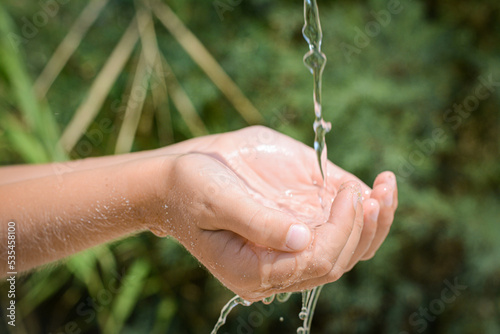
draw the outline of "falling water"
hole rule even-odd
[[[303,59],[304,63],[313,76],[314,85],[313,88],[313,95],[315,118],[313,125],[315,136],[314,147],[320,172],[323,180],[323,184],[319,195],[324,211],[328,203],[324,195],[327,193],[326,188],[327,175],[326,171],[327,157],[327,149],[325,141],[325,135],[331,130],[331,124],[324,121],[322,115],[321,92],[322,75],[326,61],[326,56],[321,52],[322,32],[316,0],[304,0],[304,19],[305,23],[302,30],[305,39],[309,45],[309,50],[305,55]],[[297,329],[297,334],[309,334],[314,311],[323,285],[302,292],[302,307],[298,317],[303,321],[303,325]],[[223,326],[229,313],[235,306],[240,305],[248,306],[253,304],[236,295],[223,307],[219,318],[211,334],[216,334],[219,328]],[[286,302],[290,297],[292,293],[278,293],[276,299],[281,302]],[[274,302],[275,294],[262,300],[265,305]]]
[[[314,148],[316,152],[317,157],[321,174],[325,184],[326,180],[325,168],[326,170],[326,153],[325,134],[331,130],[331,124],[324,121],[322,115],[321,91],[322,81],[322,75],[326,62],[326,57],[321,50],[322,36],[322,32],[319,17],[318,7],[315,0],[304,0],[304,17],[305,23],[302,30],[305,39],[309,45],[309,50],[305,55],[303,59],[304,63],[313,76],[313,95],[315,118],[313,126],[315,134]]]
[[[237,305],[250,306],[252,303],[236,295],[226,303],[226,305],[222,308],[221,313],[218,320],[211,333],[212,334],[217,334],[217,331],[225,324],[227,317],[232,309]],[[266,298],[261,301],[265,304],[269,304],[273,302],[275,298],[280,302],[286,302],[290,297],[292,293],[279,293]]]
[[[236,295],[226,303],[226,305],[222,308],[220,316],[214,328],[211,333],[212,334],[217,334],[217,331],[225,324],[227,316],[228,316],[230,312],[235,306],[240,305],[249,306],[253,303],[248,301],[247,301],[237,295]]]
[[[305,55],[303,59],[304,63],[313,76],[313,95],[315,118],[313,125],[315,136],[314,147],[316,154],[320,172],[323,179],[322,191],[320,193],[320,198],[324,210],[327,203],[322,198],[326,191],[326,187],[327,175],[326,171],[327,157],[327,149],[325,141],[325,134],[331,130],[331,124],[324,121],[322,115],[321,93],[322,79],[322,75],[326,62],[326,57],[321,50],[322,37],[322,33],[318,9],[316,0],[304,0],[304,25],[302,31],[303,35],[309,46],[309,50]],[[297,329],[297,334],[309,334],[312,320],[317,301],[322,288],[322,285],[309,290],[302,291],[302,307],[298,317],[303,321],[303,326]]]

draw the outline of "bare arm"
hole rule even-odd
[[[160,184],[156,181],[162,178],[168,157],[118,162],[111,166],[98,167],[85,170],[70,172],[63,175],[50,175],[0,186],[0,206],[3,236],[7,233],[7,223],[11,221],[16,223],[16,270],[20,272],[62,258],[90,247],[146,229],[148,223],[157,218],[157,204]],[[0,247],[0,269],[3,276],[7,272],[6,247]],[[8,174],[9,170],[2,170],[3,174]],[[46,168],[51,165],[36,166]]]
[[[359,261],[372,257],[388,233],[397,205],[397,187],[393,173],[382,173],[375,181],[373,191],[351,174],[332,164],[328,165],[329,189],[333,195],[329,215],[325,217],[323,208],[318,198],[320,175],[316,165],[314,150],[277,132],[261,127],[252,127],[240,131],[198,138],[161,149],[124,155],[89,159],[56,165],[17,166],[0,168],[0,276],[7,274],[7,228],[10,221],[16,223],[16,271],[21,272],[65,257],[90,247],[145,230],[150,230],[159,236],[174,236],[226,286],[248,300],[258,300],[280,291],[297,291],[336,280]]]
[[[216,135],[193,139],[166,147],[161,149],[137,152],[112,156],[96,157],[70,161],[56,162],[45,164],[23,165],[4,166],[0,168],[0,186],[6,184],[48,176],[57,176],[60,182],[63,175],[75,172],[82,171],[115,165],[120,163],[124,163],[129,161],[155,157],[167,154],[183,154],[197,149],[201,149],[212,141]]]

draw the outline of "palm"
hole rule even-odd
[[[343,180],[350,179],[357,179],[351,174],[328,162],[327,177],[328,183],[326,193],[323,189],[323,180],[320,173],[316,156],[312,148],[282,134],[263,127],[253,127],[235,133],[236,137],[228,134],[220,136],[214,143],[217,153],[212,154],[231,169],[242,181],[250,194],[264,205],[289,212],[307,222],[316,224],[320,223],[328,217],[330,206]],[[364,191],[370,188],[363,184]],[[321,199],[325,203],[322,208]]]

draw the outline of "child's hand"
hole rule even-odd
[[[394,174],[386,172],[378,176],[372,190],[352,175],[331,163],[327,167],[327,191],[323,190],[315,153],[310,147],[264,127],[252,127],[240,131],[198,138],[157,150],[81,160],[65,164],[63,174],[51,164],[3,167],[0,171],[0,208],[4,216],[17,223],[20,242],[16,249],[16,270],[23,271],[62,258],[93,246],[149,228],[157,235],[173,235],[218,278],[233,291],[249,300],[258,300],[278,292],[297,291],[336,280],[359,261],[373,256],[387,235],[397,206],[397,192]],[[7,272],[6,261],[0,271]],[[6,248],[0,254],[6,256]]]
[[[169,163],[162,206],[164,217],[149,228],[157,235],[173,235],[220,280],[233,291],[247,300],[258,300],[278,292],[297,291],[337,280],[360,260],[371,258],[387,235],[397,206],[397,190],[394,174],[386,172],[378,176],[372,190],[352,175],[329,162],[327,169],[328,195],[324,195],[325,211],[319,200],[322,182],[314,151],[306,145],[264,127],[252,127],[239,131],[195,139],[169,147],[168,153],[190,153],[181,155]]]

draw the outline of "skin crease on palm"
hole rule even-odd
[[[329,196],[323,209],[319,199],[322,181],[313,149],[275,131],[262,127],[253,127],[235,132],[209,137],[200,145],[194,140],[179,144],[196,147],[195,153],[180,156],[175,162],[169,184],[173,196],[167,199],[167,216],[180,217],[182,225],[170,220],[163,226],[152,226],[151,230],[160,235],[172,234],[221,281],[237,294],[249,301],[260,300],[275,293],[298,291],[337,280],[359,261],[371,258],[387,235],[397,206],[397,191],[394,173],[384,172],[376,178],[373,190],[352,175],[329,162],[327,169],[327,185]],[[311,233],[305,249],[297,252],[286,246],[288,225],[306,226]]]
[[[171,236],[177,239],[216,277],[232,291],[249,301],[257,301],[276,293],[299,291],[337,280],[358,262],[373,257],[388,234],[397,205],[397,188],[394,173],[384,172],[377,176],[372,189],[351,174],[329,162],[327,166],[327,191],[323,203],[319,202],[322,180],[313,149],[291,138],[265,127],[255,126],[236,131],[196,138],[155,150],[80,160],[64,164],[6,166],[0,168],[0,213],[16,222],[16,235],[22,242],[16,245],[16,269],[21,272],[58,260],[93,246],[148,229],[159,236]],[[0,272],[7,273],[6,263],[0,263]],[[6,257],[6,248],[0,248],[0,257]]]

